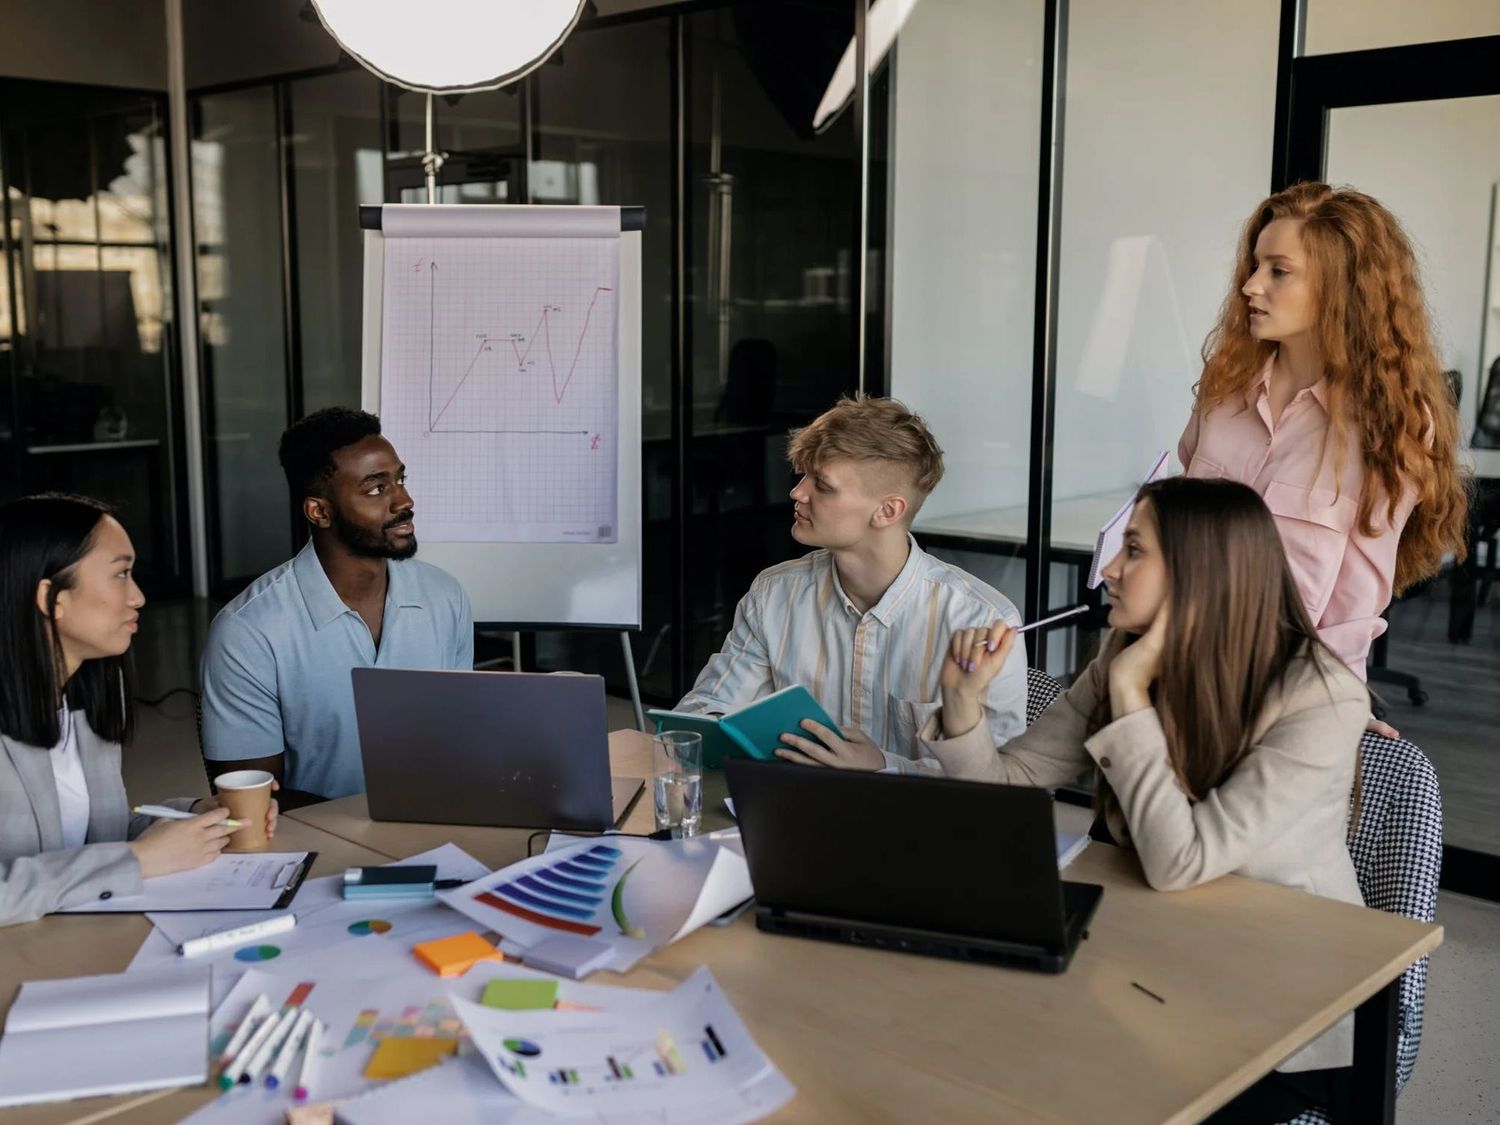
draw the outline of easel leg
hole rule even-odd
[[[629,633],[621,630],[620,634],[626,672],[637,729],[644,732],[646,727]]]

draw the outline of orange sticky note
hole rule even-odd
[[[458,1045],[458,1039],[435,1037],[422,1038],[410,1037],[385,1037],[373,1053],[363,1073],[365,1077],[376,1079],[401,1078],[436,1065],[443,1057],[454,1054]]]
[[[415,956],[440,976],[446,978],[461,976],[476,963],[483,960],[504,961],[499,949],[484,939],[476,932],[472,931],[415,945],[412,950]]]

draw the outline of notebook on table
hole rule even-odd
[[[198,1084],[206,1081],[210,969],[181,968],[23,983],[7,1017],[0,1045],[0,1107]]]

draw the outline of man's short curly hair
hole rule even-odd
[[[923,419],[895,398],[860,396],[843,398],[807,426],[791,432],[787,458],[798,473],[806,472],[837,459],[879,464],[893,471],[893,476],[908,493],[908,523],[941,480],[944,472],[943,453]]]
[[[307,497],[327,499],[325,487],[335,472],[334,454],[339,450],[382,432],[379,418],[367,412],[340,407],[331,407],[309,414],[295,423],[282,434],[279,446],[279,460],[286,476],[292,501],[297,506]]]

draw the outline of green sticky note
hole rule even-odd
[[[516,1011],[553,1009],[557,999],[558,981],[542,979],[493,979],[487,984],[481,999],[482,1004],[495,1008]]]

